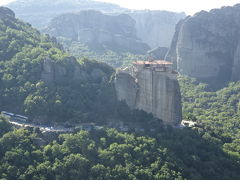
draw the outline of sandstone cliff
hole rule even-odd
[[[115,87],[118,99],[127,103],[129,107],[142,110],[146,112],[151,113],[156,117],[163,120],[165,124],[175,125],[180,123],[182,116],[181,101],[181,97],[180,90],[178,82],[176,78],[176,74],[172,74],[172,72],[161,72],[153,70],[149,68],[145,68],[137,70],[133,75],[127,71],[120,71],[116,74],[115,81]]]
[[[72,40],[73,41],[78,41],[87,45],[88,45],[91,50],[98,52],[103,52],[109,50],[120,52],[129,52],[133,53],[142,54],[146,52],[150,48],[146,44],[141,42],[136,36],[135,21],[129,16],[124,14],[116,15],[107,15],[97,11],[90,10],[88,11],[82,11],[76,14],[72,13],[62,15],[55,18],[51,21],[50,25],[46,28],[45,32],[57,37],[64,37]]]
[[[164,11],[157,11],[144,10],[140,11],[135,11],[128,13],[136,22],[136,25],[137,35],[142,41],[146,43],[152,48],[159,47],[157,46],[165,47],[169,47],[171,43],[172,38],[174,34],[175,25],[177,24],[179,20],[186,17],[185,13],[179,13]]]
[[[240,68],[240,37],[239,39],[240,31],[240,5],[236,5],[232,7],[224,7],[220,9],[214,9],[209,12],[202,11],[191,17],[188,17],[176,26],[176,30],[171,47],[165,59],[173,62],[180,73],[188,75],[197,78],[202,81],[209,83],[212,87],[220,87],[231,80],[239,80],[240,78],[239,74]]]

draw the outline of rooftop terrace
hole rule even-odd
[[[132,63],[135,65],[145,65],[143,64],[148,65],[172,65],[172,63],[164,60],[156,60],[152,61],[136,61]]]

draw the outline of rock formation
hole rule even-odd
[[[134,66],[126,70],[122,70],[117,73],[115,79],[115,86],[116,92],[118,99],[127,103],[130,108],[142,110],[152,114],[156,117],[163,120],[165,124],[175,125],[180,123],[182,115],[181,102],[181,97],[179,85],[176,76],[177,76],[176,72],[171,70],[168,62],[164,61],[156,61],[152,62],[142,61],[137,61]]]
[[[142,43],[136,36],[135,22],[130,16],[123,14],[118,15],[114,16],[102,14],[103,13],[96,11],[91,10],[87,11],[82,11],[76,14],[74,13],[65,14],[57,17],[52,20],[50,24],[45,31],[45,32],[57,37],[64,37],[72,40],[73,41],[78,41],[85,44],[89,46],[90,49],[99,52],[103,52],[109,50],[120,52],[129,52],[133,53],[142,54],[146,52],[149,48],[146,44]]]
[[[164,47],[169,47],[171,43],[172,38],[174,34],[175,25],[179,22],[179,20],[186,17],[185,13],[179,13],[164,11],[157,11],[144,10],[140,11],[133,11],[129,13],[126,14],[128,14],[136,21],[136,25],[137,35],[144,43],[148,44],[151,48],[155,48],[159,46]]]
[[[45,28],[48,23],[54,18],[60,15],[67,13],[77,12],[85,10],[94,10],[99,11],[103,13],[113,14],[120,13],[125,13],[131,16],[136,22],[137,37],[141,39],[144,43],[148,44],[152,49],[159,46],[164,47],[170,47],[172,37],[174,33],[174,28],[177,23],[180,19],[185,18],[185,14],[165,11],[149,11],[151,10],[134,11],[126,9],[114,4],[102,2],[91,0],[30,0],[18,0],[8,4],[7,7],[13,9],[17,17],[31,24],[41,30]]]
[[[0,6],[0,18],[14,17],[13,18],[15,17],[15,13],[11,10],[7,8],[3,7]]]
[[[209,12],[202,11],[191,17],[188,17],[180,22],[176,27],[176,31],[169,51],[165,59],[173,62],[180,73],[194,77],[215,87],[220,87],[231,80],[239,80],[240,78],[239,74],[240,68],[240,20],[240,4],[232,7],[224,7],[220,9],[214,9]]]

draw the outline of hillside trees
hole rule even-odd
[[[114,179],[118,180],[125,179],[133,180],[137,179],[142,180],[160,180],[164,179],[169,180],[175,179],[180,180],[188,179],[195,180],[211,179],[222,180],[228,179],[235,180],[239,179],[239,167],[237,159],[233,159],[221,149],[218,143],[213,143],[208,132],[200,128],[194,130],[190,129],[175,129],[168,127],[158,132],[146,133],[141,132],[135,133],[125,133],[119,132],[113,129],[99,130],[87,132],[81,131],[74,134],[68,134],[60,135],[58,139],[42,146],[37,145],[38,136],[32,132],[22,129],[11,131],[3,135],[0,139],[0,178],[13,179],[71,179],[69,180],[82,179]]]
[[[11,126],[9,122],[8,121],[4,116],[0,115],[0,137],[4,134],[10,131],[11,130]]]
[[[239,141],[240,133],[239,129],[240,125],[239,107],[240,91],[240,82],[232,82],[226,87],[215,92],[207,90],[207,84],[199,84],[195,79],[183,76],[179,78],[180,82],[183,101],[183,110],[185,115],[191,114],[200,125],[210,132],[205,137],[216,143],[221,143],[223,150],[227,152],[235,158],[240,159],[239,148],[240,146]]]

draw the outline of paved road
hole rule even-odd
[[[26,127],[39,128],[41,131],[46,132],[70,132],[74,130],[71,128],[54,127],[48,126],[44,126],[38,125],[31,123],[22,122],[10,120],[9,122],[14,125],[17,126],[22,127]]]

